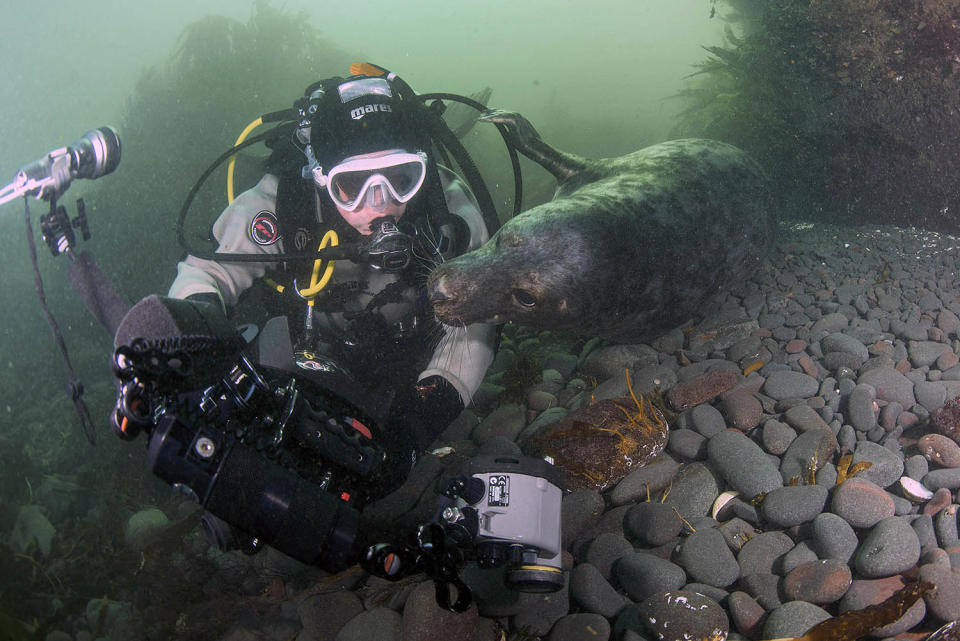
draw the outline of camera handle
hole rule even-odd
[[[472,592],[459,576],[458,566],[463,560],[463,554],[456,545],[451,545],[443,526],[433,521],[418,528],[415,547],[410,545],[379,544],[369,547],[360,565],[370,574],[393,581],[421,571],[434,581],[436,600],[439,606],[454,613],[461,613],[467,610],[472,602]]]

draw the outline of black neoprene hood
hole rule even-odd
[[[412,152],[422,148],[403,99],[394,92],[391,96],[375,93],[363,93],[342,101],[338,88],[342,83],[363,78],[353,77],[348,79],[332,78],[324,82],[324,95],[317,103],[317,111],[312,120],[310,140],[316,159],[325,172],[349,156],[363,154],[391,149],[401,149]]]

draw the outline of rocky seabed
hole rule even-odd
[[[476,453],[519,453],[525,440],[542,427],[595,400],[626,395],[626,368],[637,394],[659,389],[676,411],[665,450],[653,461],[605,484],[571,491],[563,498],[562,535],[566,588],[553,594],[519,594],[505,590],[500,571],[465,567],[463,575],[476,600],[467,613],[456,615],[436,607],[433,584],[421,575],[393,584],[354,570],[327,578],[271,552],[250,559],[216,552],[195,538],[191,545],[223,570],[205,578],[213,595],[229,579],[249,582],[249,607],[222,639],[296,641],[545,639],[551,641],[766,639],[797,637],[827,618],[884,601],[902,587],[922,579],[935,585],[898,620],[870,633],[875,639],[924,639],[946,623],[960,619],[960,544],[957,489],[960,485],[960,428],[933,433],[931,415],[960,393],[960,241],[952,237],[900,228],[839,228],[783,224],[780,239],[760,273],[720,297],[700,324],[671,332],[648,345],[606,345],[596,340],[578,343],[524,327],[506,327],[497,359],[471,408],[449,427],[402,488],[368,508],[369,517],[396,528],[412,527],[432,516],[434,482]],[[518,354],[532,355],[542,367],[541,378],[517,405],[500,403],[504,375]],[[132,604],[110,602],[117,629],[137,613]],[[679,599],[690,608],[671,608]]]

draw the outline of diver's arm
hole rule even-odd
[[[420,382],[432,376],[441,376],[458,392],[464,405],[469,405],[494,357],[497,329],[495,325],[478,323],[465,327],[444,327],[444,335],[435,349],[431,360],[419,377]],[[464,220],[471,235],[468,250],[476,249],[490,238],[478,206],[470,190],[456,174],[440,165],[440,174],[449,211]]]
[[[265,273],[267,264],[258,262],[222,262],[203,259],[188,255],[178,266],[178,274],[167,295],[173,298],[185,298],[201,294],[216,294],[225,308],[235,306],[240,295]],[[256,186],[240,194],[224,211],[213,226],[213,233],[219,244],[217,251],[221,253],[264,254],[276,254],[280,252],[280,241],[265,245],[254,242],[251,237],[250,227],[257,215],[262,212],[276,213],[277,177],[267,173]]]

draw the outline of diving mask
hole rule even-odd
[[[406,203],[419,191],[425,178],[427,155],[423,152],[411,153],[399,151],[380,156],[369,158],[355,158],[336,165],[324,176],[322,167],[317,166],[312,171],[315,183],[320,187],[325,187],[333,201],[342,209],[352,212],[365,203],[373,208],[380,207],[385,203],[388,193],[397,203]]]

